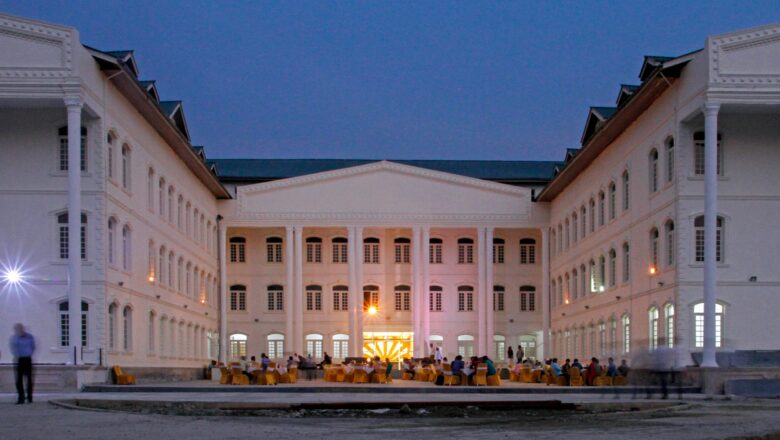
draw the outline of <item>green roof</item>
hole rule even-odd
[[[210,159],[206,162],[216,166],[218,178],[223,181],[267,181],[288,178],[369,164],[380,160],[344,159]],[[547,182],[553,177],[554,167],[562,162],[548,161],[510,161],[476,160],[391,160],[396,163],[480,179],[503,182]]]

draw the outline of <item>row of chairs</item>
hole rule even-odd
[[[276,369],[276,363],[270,363],[267,371],[257,370],[250,373],[251,378],[242,372],[240,365],[231,365],[229,369],[226,367],[220,367],[221,375],[219,384],[244,385],[254,384],[259,385],[276,385],[280,383],[297,383],[297,367],[291,367],[284,373],[279,373]]]
[[[353,368],[351,372],[347,373],[346,368],[342,365],[324,365],[324,372],[323,377],[325,381],[329,382],[352,383],[381,383],[386,384],[392,382],[392,376],[387,374],[386,366],[381,366],[375,370],[370,374],[364,370],[359,368]]]
[[[570,368],[568,378],[562,375],[556,376],[548,369],[544,371],[538,370],[532,370],[528,368],[522,368],[518,374],[510,369],[510,381],[525,383],[546,383],[547,385],[570,386],[581,386],[585,385],[583,376],[581,372],[578,368]],[[617,376],[613,377],[607,376],[607,372],[604,368],[599,376],[594,379],[594,386],[621,386],[626,385],[626,377],[622,376]]]
[[[414,380],[422,382],[436,382],[439,375],[443,375],[443,384],[449,386],[455,385],[468,384],[469,377],[461,372],[457,374],[452,373],[451,364],[444,363],[440,372],[432,365],[431,365],[416,371],[414,375]],[[501,386],[501,380],[497,374],[489,376],[487,374],[487,365],[481,363],[478,364],[476,373],[473,377],[472,384],[478,386]],[[412,374],[405,371],[402,376],[402,380],[412,380]]]

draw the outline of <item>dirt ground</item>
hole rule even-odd
[[[704,400],[686,401],[658,409],[658,400],[646,410],[617,412],[581,411],[512,410],[508,411],[494,411],[471,408],[460,411],[444,411],[416,409],[404,414],[396,410],[346,411],[271,411],[261,414],[231,416],[219,415],[170,415],[65,409],[45,401],[16,406],[11,399],[0,402],[0,439],[139,439],[192,439],[305,438],[389,438],[401,435],[408,438],[446,438],[496,439],[531,435],[533,439],[562,438],[622,439],[647,438],[665,439],[780,438],[780,400]],[[638,400],[636,408],[645,408]]]

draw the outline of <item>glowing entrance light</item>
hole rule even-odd
[[[375,305],[374,307],[373,305],[368,308],[368,314],[371,315],[375,315],[377,313],[377,309]]]
[[[657,271],[656,267],[653,265],[651,265],[648,270],[650,275],[655,275]]]
[[[13,268],[9,269],[6,269],[3,274],[3,279],[6,283],[13,284],[19,284],[23,279],[22,273],[18,269]]]

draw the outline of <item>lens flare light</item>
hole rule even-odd
[[[3,280],[7,283],[16,285],[22,282],[23,278],[22,273],[18,269],[14,268],[10,268],[3,271]]]

